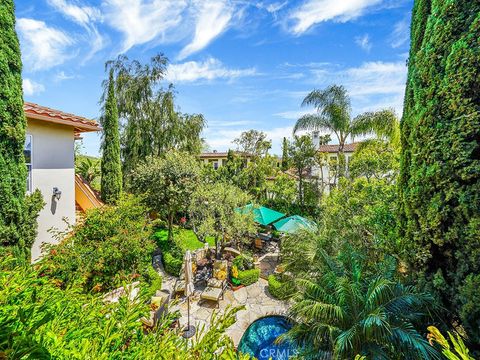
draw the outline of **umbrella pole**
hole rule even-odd
[[[187,299],[187,331],[191,330],[190,329],[190,296],[188,296]]]

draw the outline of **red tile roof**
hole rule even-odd
[[[330,145],[320,145],[319,148],[319,152],[333,153],[337,153],[339,148],[339,144],[334,144]],[[345,144],[344,147],[344,152],[354,152],[359,144],[361,144],[358,142],[353,142],[355,143]]]
[[[99,125],[96,121],[72,114],[63,112],[62,111],[50,108],[33,103],[25,102],[24,105],[24,110],[27,118],[32,119],[46,121],[66,125],[73,126],[76,132],[98,131],[101,129]]]

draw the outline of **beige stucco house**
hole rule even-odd
[[[41,247],[43,243],[55,243],[57,239],[53,231],[63,231],[75,223],[76,213],[75,186],[74,147],[75,138],[82,132],[98,131],[100,127],[95,121],[32,103],[26,102],[24,108],[27,121],[27,135],[25,145],[25,154],[28,172],[27,185],[27,191],[40,190],[46,204],[39,214],[38,221],[38,234],[32,248],[32,260],[38,259],[41,255]]]

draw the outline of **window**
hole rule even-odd
[[[28,192],[31,192],[32,188],[32,135],[27,134],[26,137],[24,148],[24,155],[27,168],[27,182],[26,186]]]
[[[214,169],[217,170],[219,166],[218,162],[214,162],[213,165]]]

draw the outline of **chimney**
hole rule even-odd
[[[217,153],[217,150],[213,150],[213,153]]]
[[[318,149],[320,145],[319,137],[319,133],[318,131],[314,131],[312,134],[312,140],[314,147]]]

